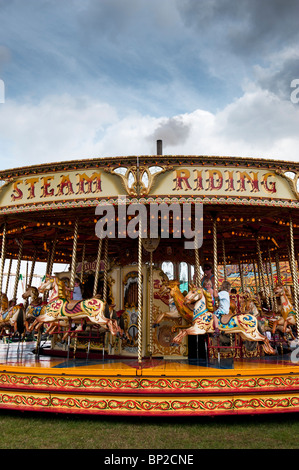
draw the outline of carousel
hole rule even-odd
[[[0,226],[1,248],[0,279],[1,304],[0,331],[0,408],[26,411],[110,415],[177,416],[224,415],[299,412],[299,286],[298,282],[299,164],[294,162],[246,158],[203,156],[167,156],[162,154],[162,142],[157,141],[157,155],[90,159],[36,165],[0,171]],[[223,290],[229,298],[227,311],[220,308]],[[40,277],[35,277],[36,266],[46,266]],[[22,260],[28,265],[26,275],[20,271]],[[20,289],[20,277],[26,280]]]

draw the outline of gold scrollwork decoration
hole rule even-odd
[[[148,195],[152,187],[157,176],[162,173],[172,170],[172,167],[163,165],[163,166],[158,165],[149,167],[142,165],[140,166],[134,165],[127,167],[117,167],[106,169],[107,172],[120,176],[124,187],[129,196],[136,197],[143,197]]]

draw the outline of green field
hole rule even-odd
[[[225,417],[163,418],[127,418],[94,416],[90,417],[80,417],[69,415],[47,414],[4,411],[0,411],[1,449],[177,449],[299,449],[299,414],[282,414],[270,415]]]

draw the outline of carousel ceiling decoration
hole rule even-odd
[[[147,196],[151,190],[154,184],[154,182],[157,176],[173,169],[173,166],[148,166],[140,165],[137,158],[137,165],[126,166],[120,167],[116,167],[107,170],[109,173],[118,175],[122,179],[122,183],[124,188],[128,195],[134,197],[143,196]]]

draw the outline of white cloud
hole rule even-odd
[[[94,101],[87,98],[75,98],[67,95],[47,97],[39,104],[28,102],[21,105],[14,102],[6,102],[0,110],[0,124],[2,132],[6,137],[1,150],[1,165],[2,169],[48,162],[87,158],[133,155],[156,154],[156,139],[163,139],[163,154],[204,155],[227,155],[245,157],[271,158],[285,160],[298,160],[299,136],[299,104],[295,105],[289,100],[281,100],[274,94],[266,90],[253,86],[247,89],[242,97],[217,112],[212,113],[202,109],[171,117],[155,117],[137,112],[130,112],[124,117],[119,117],[115,109],[108,104]]]

